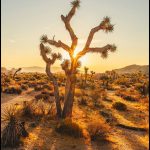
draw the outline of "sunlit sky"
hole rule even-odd
[[[86,41],[91,28],[95,27],[100,23],[104,16],[108,16],[111,17],[112,24],[115,24],[114,32],[107,34],[101,31],[95,34],[92,45],[98,47],[104,46],[107,44],[111,44],[115,43],[118,47],[116,53],[110,53],[108,59],[102,59],[99,54],[88,54],[81,59],[83,67],[88,66],[92,70],[99,72],[104,72],[104,71],[118,68],[133,64],[143,65],[147,65],[149,61],[149,20],[148,18],[149,0],[81,0],[81,7],[77,10],[76,14],[71,21],[71,24],[75,32],[79,39],[79,44],[76,51],[82,50]],[[71,42],[70,37],[63,24],[60,17],[61,14],[65,15],[69,12],[70,8],[70,0],[2,0],[2,11],[1,9],[2,17],[2,26],[1,28],[2,32],[1,36],[2,40],[2,54],[2,58],[1,62],[3,67],[22,67],[37,66],[44,67],[45,65],[40,55],[39,47],[40,39],[41,35],[47,34],[50,39],[55,35],[55,40],[61,40],[69,45]],[[61,49],[58,49],[51,47],[55,51],[63,53],[63,58],[68,58],[67,54]],[[54,65],[58,67],[61,62],[59,61]]]

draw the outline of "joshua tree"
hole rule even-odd
[[[16,74],[20,71],[21,71],[22,68],[18,68],[15,72],[13,76],[13,80],[15,78]]]
[[[72,116],[72,112],[74,97],[76,81],[76,75],[78,71],[78,69],[81,65],[80,61],[79,63],[80,58],[87,54],[88,53],[100,53],[102,58],[107,58],[109,50],[110,52],[114,52],[116,50],[116,46],[115,45],[107,44],[106,46],[102,47],[91,47],[91,44],[95,33],[101,30],[107,33],[110,32],[112,32],[114,28],[114,25],[112,25],[109,17],[104,17],[100,24],[97,26],[91,29],[91,30],[88,37],[84,47],[75,57],[74,54],[74,53],[78,43],[78,39],[72,27],[71,26],[70,22],[73,16],[75,15],[77,8],[79,8],[80,4],[80,0],[75,0],[71,2],[71,9],[67,15],[66,16],[62,15],[61,14],[61,18],[65,25],[66,30],[69,32],[70,36],[72,41],[71,46],[69,46],[63,42],[59,40],[57,41],[53,38],[54,39],[50,39],[45,35],[43,35],[41,39],[41,45],[44,49],[44,45],[42,44],[46,43],[56,47],[64,49],[69,54],[70,58],[70,60],[64,60],[64,62],[62,64],[62,68],[65,72],[66,78],[65,97],[64,107],[62,112],[62,116],[63,118]],[[46,58],[46,62],[48,62],[47,57],[44,58]],[[47,67],[47,72],[49,69],[49,67]]]
[[[85,81],[84,82],[86,87],[86,85],[87,77],[89,68],[85,67],[84,66],[84,70],[85,74],[84,72],[85,76]]]

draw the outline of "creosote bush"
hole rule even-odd
[[[57,125],[56,130],[58,133],[64,134],[75,137],[75,138],[79,138],[83,136],[82,132],[82,128],[75,122],[70,119],[71,118],[66,118],[66,119],[62,121]]]
[[[120,111],[126,111],[127,110],[127,106],[123,103],[121,102],[117,102],[113,104],[113,108]]]

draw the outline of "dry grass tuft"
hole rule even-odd
[[[72,121],[72,120],[68,118],[60,122],[56,128],[56,131],[59,133],[64,134],[75,137],[75,138],[79,138],[83,136],[82,133],[82,129],[77,123]]]
[[[102,121],[95,121],[91,123],[88,125],[88,130],[92,141],[106,141],[109,133],[110,132],[110,128],[107,124]]]

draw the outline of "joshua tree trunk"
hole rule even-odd
[[[63,118],[70,117],[72,116],[72,110],[73,106],[74,98],[75,89],[76,79],[75,75],[71,75],[70,78],[69,76],[66,82],[66,86],[65,89],[66,87],[65,94],[65,101],[63,110],[62,115]]]
[[[50,80],[51,78],[53,83],[54,89],[54,94],[56,103],[57,115],[60,119],[61,117],[61,115],[62,111],[60,102],[59,91],[58,84],[54,75],[51,73],[50,69],[50,65],[48,62],[46,65],[46,72]]]

